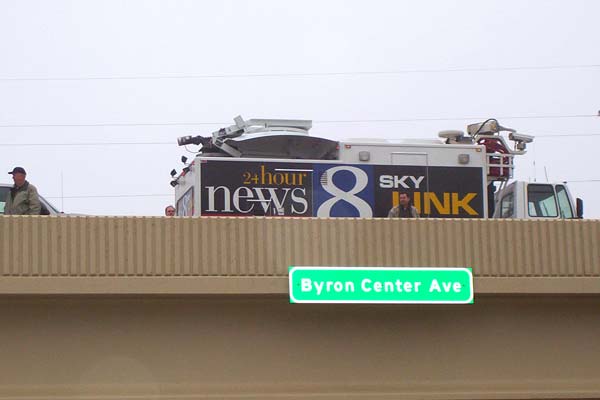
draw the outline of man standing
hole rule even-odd
[[[5,215],[39,215],[41,211],[41,206],[38,193],[36,188],[26,180],[26,172],[24,168],[20,167],[15,167],[12,172],[8,172],[13,176],[14,185],[7,195],[5,207],[4,211]]]
[[[394,207],[390,210],[388,214],[388,218],[419,218],[418,210],[413,206],[410,203],[411,198],[407,192],[400,192],[399,197],[399,206]]]

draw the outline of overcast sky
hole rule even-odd
[[[176,145],[176,137],[191,134],[206,135],[241,114],[244,118],[295,118],[316,120],[311,134],[338,139],[349,137],[435,138],[440,129],[464,129],[468,123],[495,116],[502,124],[537,137],[528,154],[517,160],[517,178],[527,180],[582,181],[569,183],[573,194],[584,199],[587,218],[600,218],[600,173],[596,163],[600,141],[600,89],[600,1],[281,1],[59,1],[0,0],[0,172],[18,165],[28,169],[28,179],[51,201],[66,212],[106,215],[162,215],[164,206],[174,201],[168,171],[181,168],[180,156],[187,153]],[[402,71],[406,73],[252,77],[246,75],[360,72]],[[444,119],[448,120],[338,123],[317,121],[361,120]],[[76,143],[113,143],[117,142],[166,143],[139,145],[66,145]],[[74,79],[76,78],[116,78],[179,77],[175,79]],[[12,182],[6,172],[0,182]],[[138,126],[114,126],[110,124],[142,124]],[[580,66],[576,68],[544,68],[557,66]],[[63,125],[27,127],[22,125]]]

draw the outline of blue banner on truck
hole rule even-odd
[[[440,167],[385,165],[358,165],[330,163],[204,160],[200,165],[201,175],[201,215],[256,216],[272,215],[304,217],[387,217],[389,210],[398,203],[399,192],[406,192],[410,194],[413,203],[422,217],[441,217],[479,218],[484,217],[483,169],[468,167]]]

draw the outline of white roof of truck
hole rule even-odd
[[[340,141],[340,143],[345,144],[359,144],[364,145],[368,144],[383,145],[401,145],[405,144],[418,145],[445,144],[443,140],[439,139],[394,139],[372,138],[351,138],[344,140]]]

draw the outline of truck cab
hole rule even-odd
[[[41,215],[61,215],[62,213],[48,201],[40,195],[39,197],[41,206]],[[8,196],[13,185],[6,183],[7,184],[0,183],[0,215],[4,215],[4,209],[7,196]]]
[[[527,219],[579,219],[583,217],[583,203],[581,199],[576,199],[574,202],[568,187],[563,183],[533,183],[520,181],[516,181],[509,184],[497,193],[496,197],[497,201],[493,218],[500,218]]]

